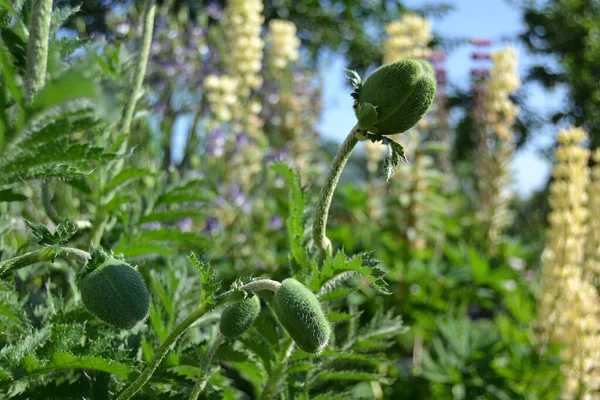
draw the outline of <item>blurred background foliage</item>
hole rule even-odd
[[[3,50],[2,89],[7,127],[23,133],[22,154],[6,158],[4,143],[0,182],[0,256],[4,260],[36,247],[21,217],[52,226],[69,217],[81,228],[70,244],[85,247],[91,242],[121,255],[138,266],[154,296],[148,326],[118,333],[90,319],[79,300],[72,266],[43,263],[15,273],[12,282],[0,285],[2,357],[9,353],[18,365],[19,340],[24,334],[39,333],[35,356],[44,362],[58,362],[53,354],[70,351],[83,359],[102,353],[119,364],[124,380],[137,360],[145,361],[174,325],[193,308],[198,288],[185,258],[192,249],[206,254],[226,285],[248,275],[285,279],[298,267],[289,251],[289,224],[311,225],[312,205],[338,144],[321,138],[316,126],[322,111],[322,79],[317,62],[330,52],[343,54],[349,66],[362,74],[383,63],[387,42],[397,34],[405,52],[418,50],[436,66],[440,94],[428,117],[414,129],[395,139],[405,147],[409,160],[388,183],[382,176],[382,148],[368,147],[352,156],[332,206],[328,235],[335,247],[349,255],[372,251],[385,273],[392,295],[383,297],[358,277],[339,304],[352,320],[337,321],[336,329],[346,334],[381,325],[390,329],[352,344],[352,350],[382,362],[358,366],[347,360],[322,362],[318,368],[362,368],[370,374],[349,384],[326,379],[309,388],[314,398],[333,389],[353,398],[402,399],[554,399],[565,393],[565,382],[580,386],[573,398],[596,392],[594,368],[566,378],[559,350],[570,345],[541,335],[537,298],[550,288],[541,278],[548,250],[548,216],[559,200],[548,200],[553,183],[572,185],[558,168],[545,189],[525,199],[512,195],[509,168],[514,155],[531,137],[530,133],[547,121],[585,127],[591,151],[600,145],[599,3],[592,0],[564,0],[516,3],[528,28],[519,38],[531,52],[556,57],[557,65],[536,65],[520,80],[567,87],[570,105],[557,115],[538,115],[528,107],[528,96],[494,70],[494,65],[513,64],[511,51],[490,54],[484,41],[419,33],[427,39],[417,45],[412,35],[426,29],[428,16],[442,17],[452,9],[451,4],[433,3],[418,9],[407,8],[399,1],[336,1],[290,0],[264,1],[258,35],[243,42],[261,41],[257,68],[242,85],[222,79],[240,74],[239,65],[248,60],[232,51],[233,34],[245,35],[226,25],[227,1],[160,1],[144,84],[129,133],[117,130],[118,111],[130,100],[136,50],[139,46],[141,2],[56,0],[53,7],[75,11],[58,14],[48,70],[50,100],[42,105],[21,105],[10,79],[19,84],[24,73],[29,1],[13,1],[18,17],[5,8],[1,15]],[[232,398],[257,398],[270,365],[253,339],[269,340],[275,335],[269,314],[263,316],[266,338],[253,331],[243,344],[223,346],[216,357],[222,369],[210,379],[211,394]],[[170,355],[152,383],[151,398],[165,398],[189,390],[213,331],[198,328]],[[15,398],[39,398],[52,392],[63,399],[104,394],[118,385],[104,373],[74,373],[64,380],[40,379],[26,389],[0,379],[0,388]],[[469,42],[483,64],[473,67],[471,87],[462,91],[447,81],[443,61],[455,44]],[[283,68],[274,62],[272,20],[291,21],[298,30],[288,36],[301,40],[297,58],[288,48]],[[61,95],[66,71],[75,72],[91,68],[81,79],[82,92],[74,97],[88,99],[85,109],[69,109]],[[300,191],[290,191],[290,182],[271,166],[279,161],[298,170]],[[70,323],[78,327],[60,349],[50,338],[64,336]],[[493,85],[508,85],[497,102],[489,101]],[[307,206],[302,218],[293,219],[291,209],[301,201]],[[301,354],[294,361],[295,374],[307,369]],[[97,345],[86,349],[77,339],[84,334]],[[38,119],[14,124],[18,112]],[[62,138],[55,147],[45,147],[45,138]],[[81,143],[93,144],[94,149],[73,153]],[[333,347],[330,358],[341,357],[344,347]],[[54,119],[39,111],[42,106],[60,116]],[[42,151],[63,156],[41,158]],[[307,246],[306,238],[296,238],[298,246]],[[290,388],[298,384],[290,373]]]

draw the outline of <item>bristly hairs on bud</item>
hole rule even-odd
[[[248,277],[237,278],[231,285],[230,290],[234,292],[234,293],[227,297],[227,301],[234,301],[243,300],[249,297],[250,293],[244,290],[243,286],[249,283],[259,280],[261,278],[250,276]]]
[[[362,87],[362,79],[358,73],[354,70],[345,69],[345,71],[350,75],[346,75],[346,78],[349,79],[352,85],[355,89],[351,94],[351,96],[354,100],[353,108],[356,110],[356,108],[358,105],[358,100],[360,95],[360,91]]]

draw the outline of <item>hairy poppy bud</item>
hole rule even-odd
[[[423,60],[402,60],[394,63],[384,65],[377,69],[357,88],[355,110],[359,123],[359,128],[383,135],[390,135],[403,132],[409,129],[419,121],[427,111],[432,103],[436,92],[436,83],[434,71],[430,64]],[[378,115],[375,122],[373,107]]]
[[[221,334],[228,338],[237,338],[248,330],[260,312],[261,307],[259,297],[254,294],[243,300],[228,305],[222,313],[219,326]]]
[[[94,269],[85,272],[79,278],[78,284],[85,307],[94,315],[103,321],[121,329],[129,329],[148,316],[150,301],[150,295],[142,277],[134,268],[122,261],[109,257]]]
[[[274,309],[280,322],[300,348],[305,351],[311,353],[320,353],[329,342],[330,334],[330,326],[328,321],[321,308],[320,302],[312,292],[302,284],[294,279],[287,279],[282,282],[280,287],[275,294],[274,299]]]

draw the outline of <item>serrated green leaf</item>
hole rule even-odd
[[[360,313],[356,314],[351,314],[343,312],[328,312],[327,315],[327,319],[332,323],[347,321],[349,321],[360,317]]]
[[[326,302],[335,300],[346,297],[357,290],[353,288],[340,288],[318,293],[317,296],[321,302]]]
[[[23,171],[15,172],[7,174],[0,174],[0,185],[7,185],[18,182],[36,179],[43,179],[51,181],[61,181],[81,177],[88,175],[91,171],[84,171],[70,165],[57,164],[59,165],[53,165],[39,166]]]
[[[208,243],[205,237],[194,232],[183,232],[178,229],[162,229],[154,229],[141,232],[140,237],[143,241],[175,242],[184,242],[193,243],[197,247],[203,247]]]
[[[36,147],[45,143],[50,142],[80,133],[92,129],[97,128],[99,124],[98,120],[89,117],[89,112],[81,110],[64,115],[52,120],[36,129],[27,131],[20,139],[20,148],[29,148]]]
[[[368,256],[368,253],[363,253],[348,259],[342,249],[340,250],[331,262],[326,262],[323,267],[321,273],[310,282],[310,286],[314,291],[318,290],[319,294],[324,294],[340,287],[346,282],[356,276],[363,276],[369,279],[374,289],[383,294],[388,294],[392,293],[387,289],[387,282],[384,281],[385,272],[375,266],[373,258],[369,258],[363,263],[362,256]]]
[[[49,109],[60,104],[83,98],[97,100],[100,96],[100,89],[98,85],[89,74],[80,69],[72,68],[57,78],[47,83],[37,94],[33,102],[29,108],[33,112],[44,109]]]
[[[68,19],[75,14],[80,11],[80,6],[78,5],[73,7],[69,6],[64,6],[59,8],[55,8],[52,12],[50,30],[50,36],[53,36]]]
[[[260,358],[267,373],[271,374],[272,365],[276,360],[275,354],[270,344],[261,334],[259,329],[253,328],[251,334],[242,336],[239,340],[250,350]]]
[[[160,195],[155,202],[155,206],[167,204],[190,202],[204,202],[212,197],[213,191],[208,186],[205,181],[195,180],[184,183],[176,187],[171,188],[165,193]]]
[[[133,168],[127,168],[120,172],[109,181],[105,188],[105,192],[108,193],[120,188],[134,179],[146,177],[151,177],[155,176],[155,174],[145,169]]]
[[[23,171],[27,169],[48,164],[65,163],[87,163],[95,161],[105,161],[114,160],[120,156],[110,153],[105,153],[103,148],[97,147],[93,147],[87,144],[69,144],[65,141],[58,141],[51,143],[47,143],[35,148],[18,152],[5,159],[0,160],[0,168],[3,174]]]
[[[17,117],[12,131],[13,135],[7,135],[5,142],[12,137],[16,131],[18,131],[22,125],[24,118],[24,96],[17,81],[18,75],[13,66],[14,61],[2,39],[0,39],[0,65],[2,72],[0,76],[3,82],[3,86],[7,88],[9,93],[11,94],[16,106],[16,113]]]
[[[69,56],[79,49],[90,43],[90,39],[82,38],[71,38],[63,37],[53,41],[52,45],[58,49],[59,54],[61,58],[65,58]]]
[[[201,304],[207,304],[209,307],[213,302],[212,296],[220,289],[220,281],[214,269],[211,267],[208,259],[204,257],[199,257],[193,252],[189,255],[188,259],[196,269],[200,277],[201,287],[202,292],[201,293],[202,298],[201,300]]]
[[[140,219],[140,223],[157,222],[162,222],[173,221],[182,219],[187,218],[191,218],[202,217],[204,214],[203,210],[193,209],[185,210],[187,209],[176,209],[172,210],[160,211],[155,211],[141,217]]]
[[[347,371],[327,370],[321,372],[313,377],[313,381],[327,381],[331,380],[354,381],[374,381],[386,384],[391,384],[392,381],[389,379],[376,374],[358,371]]]
[[[308,274],[309,261],[305,246],[303,245],[304,233],[303,217],[305,204],[304,201],[304,195],[301,187],[299,175],[287,165],[283,163],[276,163],[271,166],[272,169],[283,176],[289,188],[288,204],[289,210],[289,215],[286,222],[291,255],[295,262],[291,264],[294,268],[294,275],[300,277],[304,276]]]

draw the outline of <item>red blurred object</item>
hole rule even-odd
[[[470,40],[471,44],[475,45],[476,46],[489,46],[493,43],[492,42],[490,39],[478,38],[471,38]]]
[[[470,88],[472,92],[477,93],[485,93],[487,90],[487,86],[484,84],[486,83],[473,83]]]
[[[430,61],[437,63],[442,62],[446,60],[446,55],[444,52],[440,51],[433,51],[430,57]]]
[[[447,83],[447,78],[446,69],[442,67],[439,67],[435,69],[437,83],[441,85],[443,85]]]
[[[491,59],[491,55],[490,53],[474,52],[471,54],[471,58],[474,60],[489,60]]]
[[[471,69],[471,76],[474,77],[489,77],[489,73],[490,73],[489,69],[485,68],[473,68],[475,69]]]

